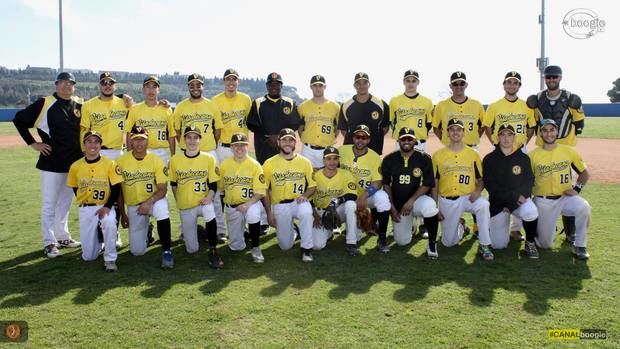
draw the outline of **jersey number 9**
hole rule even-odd
[[[147,183],[146,186],[146,192],[151,193],[153,192],[153,184],[151,183]]]

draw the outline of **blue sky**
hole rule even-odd
[[[535,61],[540,53],[539,0],[454,1],[450,0],[420,1],[281,1],[115,0],[63,0],[65,67],[162,73],[178,71],[184,74],[196,72],[209,76],[220,76],[227,67],[234,67],[245,77],[266,77],[272,70],[281,73],[286,84],[296,86],[302,96],[310,96],[308,85],[311,75],[324,74],[328,81],[327,97],[342,99],[354,93],[351,80],[356,72],[365,70],[371,77],[371,92],[387,101],[402,90],[402,73],[411,67],[421,73],[420,91],[436,102],[448,96],[448,79],[453,70],[462,70],[467,74],[470,85],[466,94],[487,104],[502,96],[501,80],[506,72],[517,69],[523,76],[522,98],[537,91],[539,83]],[[611,48],[620,37],[620,2],[604,0],[547,0],[547,51],[551,64],[561,64],[565,73],[561,86],[581,95],[585,102],[607,102],[606,92],[620,75],[620,68]],[[0,39],[3,44],[0,66],[22,69],[25,65],[58,67],[58,0],[2,0],[0,4]],[[577,8],[585,8],[605,21],[604,30],[588,39],[576,39],[566,34],[562,21],[569,12]]]

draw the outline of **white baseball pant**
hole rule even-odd
[[[529,222],[538,218],[538,209],[532,200],[529,197],[527,200],[511,213],[508,213],[503,211],[490,218],[489,232],[490,232],[491,245],[493,249],[503,249],[507,247],[510,239],[510,232],[512,228],[510,221],[512,216],[514,224],[514,218],[517,217],[519,221],[523,220]]]
[[[272,211],[275,217],[276,223],[276,233],[279,247],[283,250],[287,250],[291,249],[294,243],[296,235],[293,225],[293,218],[299,219],[299,226],[301,242],[301,248],[308,249],[313,249],[312,231],[313,221],[313,213],[311,205],[309,202],[298,203],[294,201],[289,203],[280,203],[272,206]]]
[[[562,195],[559,199],[551,199],[540,197],[535,197],[534,202],[538,209],[539,214],[537,230],[536,245],[542,248],[549,249],[553,247],[553,241],[556,230],[557,220],[560,215],[567,216],[574,216],[576,229],[574,246],[579,247],[587,247],[587,230],[589,226],[591,214],[591,207],[589,203],[579,195],[573,196]]]
[[[221,194],[218,190],[213,197],[214,210],[216,219],[217,230],[217,234],[221,236],[226,236],[226,227],[224,218],[224,214],[222,202]],[[206,152],[214,157],[218,166],[220,163],[219,156],[216,150],[211,150]]]
[[[394,240],[399,245],[408,245],[412,240],[412,236],[413,226],[416,221],[416,217],[426,218],[435,216],[439,211],[434,200],[430,197],[426,195],[422,195],[415,200],[411,214],[406,216],[400,215],[400,222],[393,222]]]
[[[459,243],[463,236],[463,231],[460,224],[460,219],[465,211],[476,215],[479,234],[478,237],[481,245],[490,245],[489,226],[490,217],[488,200],[484,197],[480,197],[472,203],[469,199],[469,195],[464,195],[452,200],[439,196],[439,210],[444,218],[441,222],[441,240],[443,245],[447,247],[453,246]]]
[[[382,189],[380,189],[373,195],[368,198],[367,204],[368,208],[376,208],[378,212],[383,212],[391,210],[391,204],[388,196],[386,192]]]
[[[68,219],[70,207],[74,196],[73,190],[66,185],[68,173],[59,173],[40,170],[40,189],[42,198],[41,215],[41,228],[44,247],[53,244],[57,244],[57,240],[66,240],[71,238],[68,228]]]
[[[306,144],[303,144],[302,148],[301,155],[307,158],[311,161],[312,167],[316,169],[325,167],[324,166],[323,159],[323,155],[324,149],[313,149],[310,145]]]
[[[361,231],[358,230],[357,225],[356,214],[355,212],[357,207],[355,201],[349,200],[339,205],[336,209],[336,211],[341,221],[346,222],[346,244],[356,244],[362,237]],[[333,231],[320,227],[314,227],[313,225],[312,233],[314,249],[319,250],[323,249],[329,239],[333,234]],[[317,209],[320,218],[326,209]]]
[[[197,234],[197,229],[198,217],[200,216],[204,217],[206,223],[215,218],[214,205],[212,203],[207,205],[199,205],[193,208],[181,210],[179,212],[181,223],[181,229],[185,246],[186,252],[191,254],[199,251],[199,242]]]
[[[223,146],[219,144],[216,150],[217,156],[220,162],[222,162],[227,159],[233,156],[234,155],[232,151],[231,146]]]
[[[169,162],[169,156],[168,149],[166,148],[156,148],[154,149],[148,149],[150,152],[157,156],[163,161],[166,166],[168,166]]]
[[[131,254],[135,256],[143,255],[147,249],[147,236],[149,217],[152,216],[158,221],[170,218],[169,217],[169,212],[168,203],[165,197],[155,202],[149,215],[141,215],[137,213],[139,205],[129,206],[127,208],[127,213],[129,221],[129,226],[128,233],[129,231],[130,250]]]
[[[122,155],[122,153],[120,149],[101,149],[100,154],[112,160],[115,160]]]
[[[238,210],[236,206],[234,207],[227,205],[226,208],[226,216],[229,238],[229,248],[233,251],[241,251],[245,249],[246,245],[244,235],[246,224],[260,223],[262,204],[258,201],[248,207],[248,209],[245,214]]]
[[[79,215],[80,235],[82,251],[82,259],[86,261],[91,261],[96,260],[101,250],[101,244],[98,239],[97,229],[100,224],[103,233],[105,250],[104,253],[104,261],[117,261],[116,241],[118,233],[116,225],[116,214],[113,207],[110,211],[103,219],[99,219],[97,212],[104,205],[94,205],[92,206],[79,206]]]

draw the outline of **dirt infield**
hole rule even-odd
[[[620,151],[620,140],[606,139],[602,139],[580,138],[578,142],[578,148],[588,166],[591,176],[591,180],[600,183],[605,183],[620,184]],[[9,136],[0,136],[0,148],[22,147],[25,146],[22,139],[19,135],[11,135]],[[442,148],[439,140],[432,135],[427,146],[427,150],[432,153],[436,150]],[[486,138],[482,141],[480,149],[481,154],[486,154],[491,151],[491,145]],[[386,137],[384,149],[387,151],[394,149],[394,140],[390,137]],[[535,147],[533,140],[527,148],[531,150]],[[339,139],[339,144],[343,140]]]

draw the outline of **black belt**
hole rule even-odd
[[[304,144],[310,147],[311,149],[318,150],[324,150],[326,147],[317,146],[308,144]]]
[[[97,204],[94,204],[90,203],[88,204],[79,204],[79,207],[88,207],[97,206]]]
[[[279,204],[284,204],[293,202],[296,199],[285,199],[287,200],[283,200],[278,203]]]
[[[476,144],[467,144],[467,146],[471,147],[475,147],[478,145]]]
[[[552,200],[556,200],[561,198],[563,196],[561,195],[556,195],[554,196],[535,196],[538,198],[542,198]]]
[[[225,204],[226,207],[231,208],[235,208],[243,204],[244,203],[239,203],[241,204]]]
[[[219,144],[223,147],[229,148],[231,145],[232,144],[224,143]]]
[[[445,199],[452,200],[452,201],[456,200],[460,198],[460,196],[444,196],[443,198]]]

